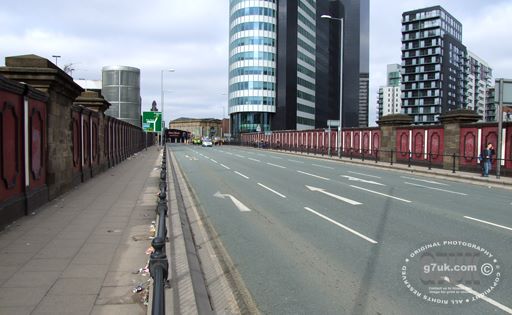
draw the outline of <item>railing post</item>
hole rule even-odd
[[[374,150],[375,154],[375,163],[378,163],[378,159],[379,157],[378,153],[378,149],[376,149]]]
[[[429,158],[428,169],[431,170],[432,160],[432,154],[430,151],[429,156]]]
[[[411,161],[412,155],[410,149],[408,152],[408,166],[410,169],[411,165]]]
[[[353,158],[353,150],[354,149],[350,148],[350,160],[354,159]]]
[[[149,266],[150,274],[153,279],[153,289],[152,312],[153,315],[161,315],[165,314],[165,294],[164,290],[165,286],[168,276],[168,262],[166,254],[163,250],[165,245],[165,239],[159,236],[154,238],[151,244],[155,251],[150,255]]]
[[[390,153],[390,165],[393,165],[393,150],[391,150]]]
[[[365,155],[363,154],[365,154],[364,149],[361,149],[362,157],[362,159],[363,163],[365,159]]]
[[[453,153],[452,158],[452,173],[455,173],[455,166],[456,164],[455,159],[456,159],[456,155],[457,154]]]

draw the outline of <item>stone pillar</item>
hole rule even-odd
[[[381,132],[381,143],[380,148],[379,159],[384,162],[389,162],[391,158],[391,151],[393,151],[393,162],[396,162],[396,131],[397,127],[401,127],[409,125],[412,125],[413,120],[411,116],[403,114],[393,114],[384,116],[377,122],[380,128]]]
[[[453,169],[453,154],[456,154],[455,163],[455,170],[459,170],[460,160],[458,156],[460,155],[460,128],[461,124],[477,122],[482,117],[473,110],[461,109],[463,110],[456,110],[447,112],[440,115],[439,120],[443,125],[444,131],[444,146],[443,169]]]
[[[73,167],[72,156],[71,118],[70,109],[75,99],[83,90],[80,86],[73,81],[72,77],[48,60],[36,55],[23,55],[21,56],[6,57],[5,61],[6,67],[0,67],[0,73],[11,80],[23,82],[49,95],[48,104],[48,130],[47,183],[49,190],[49,198],[52,199],[71,188]]]
[[[86,91],[81,93],[81,95],[77,97],[73,104],[76,105],[82,106],[91,110],[98,114],[98,142],[99,152],[98,156],[99,160],[99,165],[93,166],[92,171],[92,177],[99,173],[102,172],[108,168],[108,161],[105,157],[105,145],[104,141],[105,131],[105,126],[106,122],[104,113],[111,105],[102,95],[97,92],[91,91]]]

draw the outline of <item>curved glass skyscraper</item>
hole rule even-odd
[[[277,53],[276,48],[277,30],[276,23],[277,9],[276,0],[230,0],[230,31],[229,76],[229,111],[232,123],[231,132],[235,135],[244,132],[265,131],[270,130],[270,115],[276,111],[276,67]]]

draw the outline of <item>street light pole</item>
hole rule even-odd
[[[57,65],[58,58],[62,57],[59,55],[52,55],[53,58],[55,58],[55,64],[57,67],[58,63]]]
[[[321,18],[338,21],[340,22],[340,80],[340,92],[339,119],[337,143],[338,149],[338,157],[341,158],[341,150],[342,124],[342,120],[343,98],[343,68],[344,46],[344,18],[336,18],[329,15],[322,15]]]
[[[175,72],[175,70],[173,69],[162,69],[161,72],[161,111],[162,115],[161,120],[161,145],[163,146],[165,145],[164,140],[164,133],[165,129],[164,120],[164,87],[163,83],[164,77],[164,72]]]

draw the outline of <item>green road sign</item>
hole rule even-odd
[[[162,116],[161,112],[145,111],[142,116],[142,123],[144,131],[149,132],[161,132],[162,130]]]

